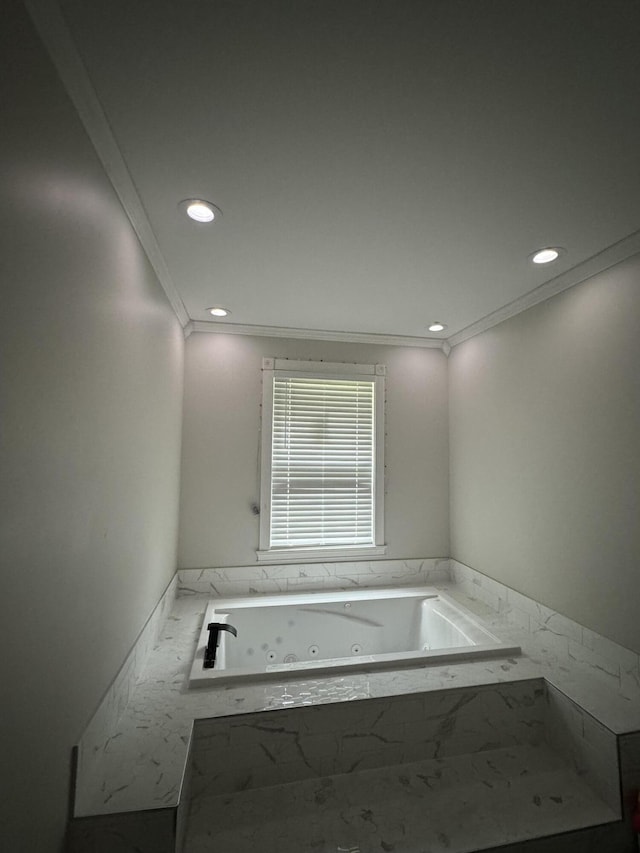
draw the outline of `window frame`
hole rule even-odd
[[[260,455],[260,532],[259,547],[256,553],[258,562],[277,563],[379,556],[386,554],[386,546],[384,538],[384,503],[385,385],[386,367],[382,364],[359,364],[307,361],[287,359],[264,358],[262,364],[262,401]],[[271,530],[272,450],[274,379],[276,375],[282,378],[291,376],[315,379],[348,379],[359,380],[370,378],[374,386],[374,475],[373,479],[374,545],[307,546],[301,547],[288,546],[272,548],[270,542]]]

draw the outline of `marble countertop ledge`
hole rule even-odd
[[[264,681],[248,684],[187,689],[188,674],[208,597],[192,595],[178,598],[113,735],[88,750],[84,746],[79,767],[75,808],[75,818],[178,806],[194,720],[302,705],[399,695],[532,679],[543,677],[617,735],[640,730],[640,695],[633,699],[612,690],[609,682],[595,668],[559,658],[539,638],[516,628],[503,613],[497,613],[480,601],[466,596],[454,583],[431,584],[444,591],[481,617],[502,640],[522,646],[522,656],[427,667],[364,671],[359,673]]]

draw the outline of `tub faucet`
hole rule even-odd
[[[205,650],[203,668],[212,668],[215,666],[216,654],[220,639],[220,632],[227,631],[237,638],[237,629],[232,625],[225,623],[215,623],[213,622],[208,624],[207,628],[209,632],[209,639]]]

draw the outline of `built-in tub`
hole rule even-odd
[[[203,686],[238,679],[280,678],[306,672],[332,672],[356,669],[428,665],[519,654],[520,647],[501,642],[478,618],[448,596],[433,588],[415,587],[332,592],[317,592],[211,600],[206,609],[189,679],[189,686]],[[209,623],[227,623],[237,629],[237,638],[225,631],[221,632],[214,668],[204,668],[205,651],[209,637]]]

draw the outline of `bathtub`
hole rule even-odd
[[[189,677],[189,687],[204,686],[244,679],[282,678],[311,672],[320,673],[440,664],[520,654],[520,647],[501,642],[478,618],[442,592],[429,587],[413,587],[288,594],[211,600],[207,606]],[[205,651],[209,637],[207,626],[212,622],[230,624],[237,630],[237,637],[221,631],[214,668],[204,668]]]

